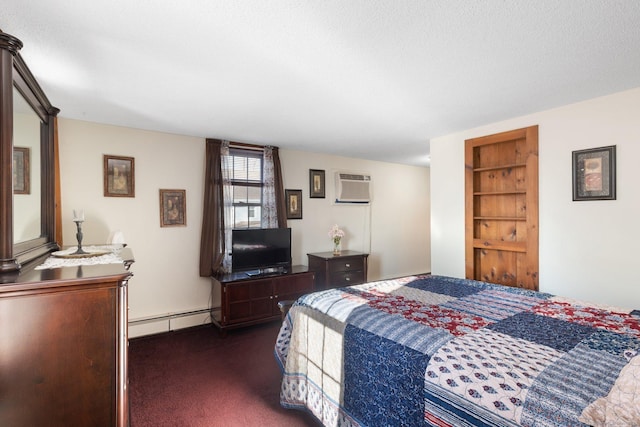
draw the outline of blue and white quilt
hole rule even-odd
[[[606,399],[624,368],[633,360],[640,361],[640,312],[594,305],[542,293],[463,279],[427,275],[408,277],[313,293],[300,298],[293,306],[283,322],[274,351],[283,373],[280,400],[284,407],[308,410],[325,426],[571,426],[599,423],[582,412],[599,399]],[[630,378],[622,394],[622,403],[615,403],[625,411],[640,409],[640,394],[635,395],[640,378]],[[602,412],[591,407],[593,414]],[[616,411],[610,402],[608,409]]]

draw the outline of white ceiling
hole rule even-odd
[[[283,148],[418,165],[428,165],[429,139],[468,128],[640,86],[640,1],[636,0],[266,0],[3,0],[0,16],[0,29],[23,40],[22,54],[54,105],[61,109],[60,117],[187,135],[275,145]]]

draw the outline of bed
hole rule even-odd
[[[322,291],[303,296],[295,302],[285,317],[275,345],[275,356],[282,370],[280,401],[283,407],[308,411],[324,426],[503,426],[640,425],[640,311],[584,303],[548,294],[463,279],[431,275],[420,275]]]

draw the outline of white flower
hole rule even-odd
[[[336,224],[331,227],[328,234],[330,238],[331,237],[335,244],[339,244],[340,242],[341,238],[345,236],[345,233],[342,229],[338,228],[340,227]]]

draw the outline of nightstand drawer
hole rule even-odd
[[[331,274],[328,285],[332,288],[349,286],[364,283],[365,281],[364,272],[361,270],[357,271],[339,272]]]
[[[333,260],[329,263],[329,272],[332,274],[337,272],[360,271],[364,270],[364,261],[363,257],[350,257],[348,258],[341,258]]]

